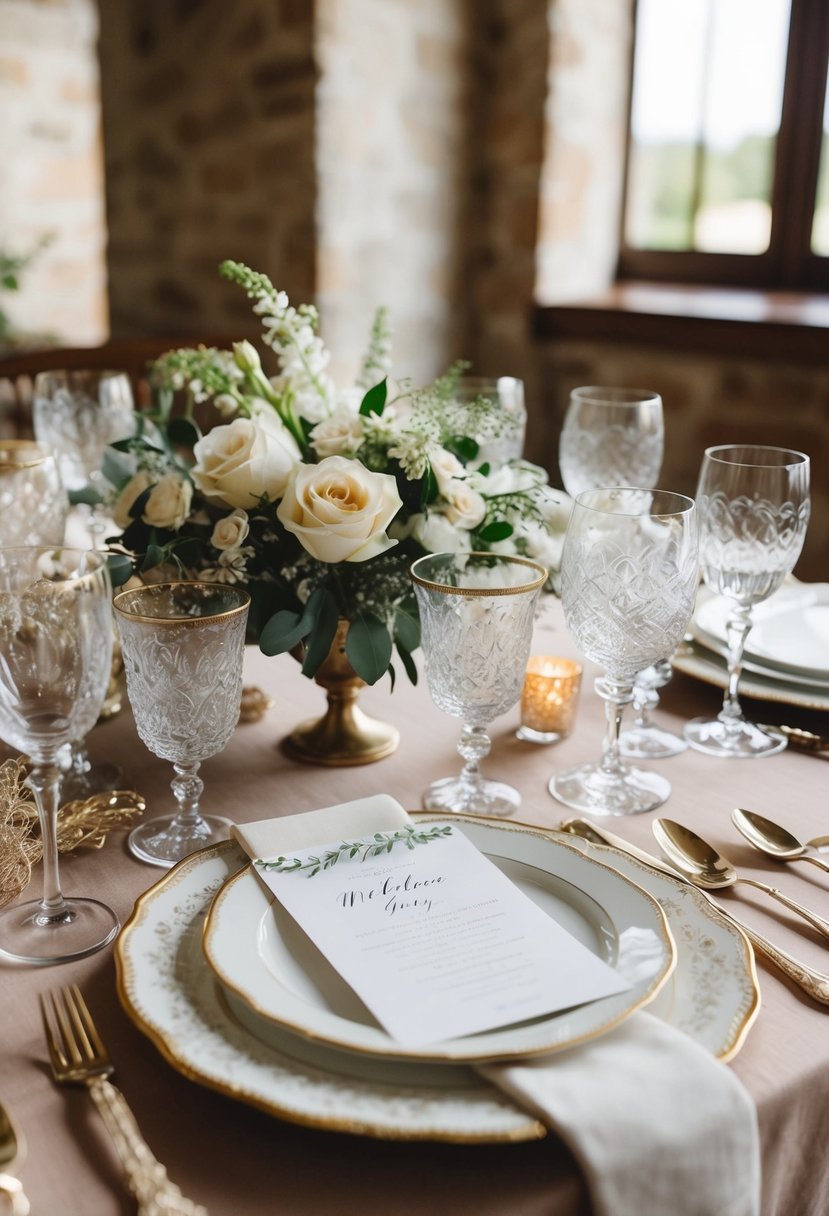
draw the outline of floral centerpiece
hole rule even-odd
[[[219,272],[245,290],[263,327],[262,341],[276,356],[277,374],[267,376],[255,346],[244,340],[229,350],[202,347],[170,351],[154,363],[155,408],[137,415],[136,433],[111,450],[103,470],[113,486],[112,514],[123,534],[111,540],[114,582],[135,573],[152,578],[167,575],[243,585],[251,593],[251,624],[263,652],[274,655],[303,645],[303,672],[312,677],[328,654],[340,621],[349,621],[345,650],[356,675],[371,685],[387,671],[394,680],[393,652],[413,681],[417,678],[412,654],[419,645],[419,622],[407,569],[423,552],[479,550],[531,556],[556,573],[571,501],[551,488],[543,469],[520,460],[494,467],[478,458],[481,445],[496,438],[509,421],[490,400],[461,406],[452,395],[465,366],[460,364],[425,389],[399,384],[390,391],[390,334],[385,310],[377,313],[356,385],[338,391],[327,372],[329,356],[318,334],[318,315],[312,305],[293,306],[265,275],[228,260]],[[203,433],[195,420],[207,404],[217,422]]]

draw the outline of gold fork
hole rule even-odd
[[[137,1200],[139,1216],[207,1216],[207,1209],[182,1196],[178,1187],[169,1181],[164,1166],[156,1160],[143,1138],[134,1117],[121,1092],[108,1079],[115,1069],[97,1031],[85,1001],[77,986],[73,984],[40,997],[41,1011],[54,1079],[59,1083],[82,1084],[87,1087],[109,1132],[126,1174],[128,1187]]]

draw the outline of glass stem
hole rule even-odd
[[[726,625],[728,682],[722,708],[717,719],[727,725],[731,723],[736,724],[744,719],[738,698],[738,686],[742,668],[743,654],[747,638],[752,626],[750,606],[735,605]]]
[[[73,777],[83,778],[89,773],[91,766],[86,750],[81,742],[74,742],[70,745],[71,755],[71,765],[69,771]]]
[[[203,782],[198,775],[200,761],[189,764],[174,763],[175,776],[170,785],[178,804],[178,811],[173,827],[180,829],[191,828],[202,821],[199,804],[199,799],[204,787]]]
[[[623,683],[607,676],[596,679],[594,684],[595,690],[604,701],[607,724],[607,732],[599,768],[603,774],[612,779],[618,779],[624,776],[627,770],[620,756],[619,739],[624,708],[633,701],[634,695],[632,683]]]
[[[60,802],[59,798],[61,777],[61,771],[53,762],[35,765],[29,775],[28,782],[34,793],[43,846],[43,887],[40,906],[35,918],[37,924],[43,926],[65,921],[72,916],[60,888],[57,838],[57,819]]]
[[[489,754],[491,747],[491,740],[483,727],[464,724],[457,747],[459,753],[465,762],[460,778],[462,783],[467,790],[474,791],[480,789],[482,780],[479,768],[479,761]]]

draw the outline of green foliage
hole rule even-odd
[[[282,855],[271,859],[256,858],[254,865],[265,871],[276,871],[286,873],[305,873],[309,878],[344,861],[363,861],[385,854],[389,854],[397,844],[403,843],[407,849],[412,850],[419,845],[424,845],[452,834],[452,827],[448,825],[436,825],[430,828],[421,829],[411,826],[392,832],[385,833],[377,832],[371,838],[354,841],[345,841],[319,855],[310,856],[304,861],[299,857],[286,857]]]

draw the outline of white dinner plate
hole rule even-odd
[[[190,1079],[284,1119],[305,1125],[384,1138],[479,1143],[499,1143],[542,1138],[545,1128],[466,1066],[397,1063],[319,1046],[261,1020],[256,1035],[249,1033],[229,1011],[220,986],[202,958],[201,937],[205,918],[215,892],[249,860],[233,842],[225,842],[187,857],[140,897],[115,946],[119,998],[128,1015],[173,1066]],[[721,1059],[731,1058],[744,1040],[759,1005],[752,953],[745,938],[687,883],[654,872],[612,850],[590,844],[590,850],[622,869],[623,865],[661,901],[676,942],[678,965],[649,1009],[696,1040]],[[588,846],[573,837],[576,847]]]
[[[579,849],[538,829],[453,815],[452,827],[462,832],[537,905],[619,973],[630,985],[621,993],[500,1029],[416,1047],[405,1047],[391,1038],[250,867],[230,879],[213,901],[204,934],[204,956],[229,994],[245,1002],[257,1016],[315,1041],[376,1056],[419,1061],[478,1061],[512,1058],[554,1051],[601,1034],[653,999],[674,966],[674,947],[658,902],[616,872],[583,856]],[[445,816],[417,814],[418,821],[441,822]]]
[[[769,677],[747,669],[740,675],[739,696],[816,710],[829,711],[829,690],[800,683],[793,678],[786,679],[780,674]],[[728,685],[726,662],[722,655],[697,642],[682,644],[670,659],[674,669],[724,690]]]
[[[824,688],[829,692],[829,584],[787,583],[768,599],[756,605],[752,611],[752,628],[748,636],[745,651],[746,658],[769,671],[778,671],[799,681],[822,682]],[[726,625],[731,605],[726,597],[709,595],[700,596],[694,615],[691,632],[708,646],[713,642],[716,649],[724,648],[726,640]]]

